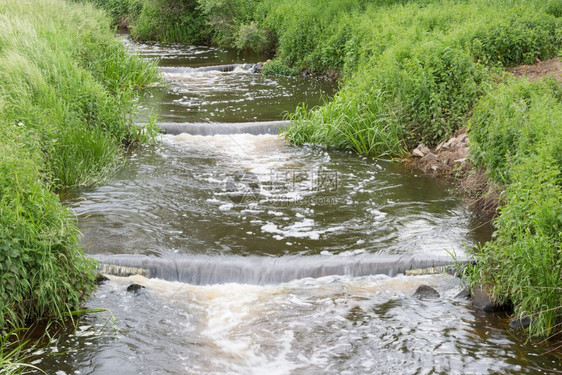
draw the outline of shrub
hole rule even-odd
[[[263,68],[262,73],[266,75],[279,75],[294,76],[300,73],[298,69],[291,67],[279,59],[275,59],[264,64]]]
[[[548,140],[548,153],[557,160],[558,165],[562,167],[562,146],[559,141],[562,137],[560,104],[562,93],[557,83],[553,81],[546,81],[539,83],[531,83],[524,80],[508,79],[509,80],[488,93],[476,106],[473,117],[469,123],[469,134],[474,143],[471,147],[472,158],[475,164],[487,168],[489,176],[499,182],[506,184],[512,183],[511,166],[524,156],[536,153],[539,146],[545,148],[544,139]]]
[[[270,38],[268,34],[265,30],[259,28],[255,22],[252,22],[248,24],[241,24],[235,39],[234,46],[239,50],[246,50],[258,52],[262,52],[266,51],[271,48],[271,43]]]
[[[560,240],[562,231],[562,137],[562,97],[560,88],[556,83],[547,81],[533,83],[522,80],[508,80],[482,98],[476,106],[474,118],[470,125],[471,149],[475,163],[487,167],[491,177],[509,185],[504,193],[500,215],[495,221],[495,240],[486,244],[474,254],[479,264],[471,270],[470,276],[473,283],[490,283],[494,285],[493,294],[500,302],[510,299],[516,307],[516,314],[531,317],[530,334],[545,336],[554,334],[562,317],[562,244]]]
[[[508,6],[501,2],[415,1],[407,4],[390,6],[369,5],[360,13],[355,7],[350,14],[343,8],[339,16],[326,15],[328,19],[337,19],[336,25],[327,30],[331,38],[318,38],[318,32],[301,25],[308,18],[299,14],[296,26],[291,26],[291,37],[301,50],[287,45],[297,56],[284,51],[285,29],[279,37],[280,56],[295,56],[287,60],[324,67],[332,64],[343,70],[347,81],[344,87],[327,106],[307,112],[301,110],[293,118],[295,125],[286,132],[288,139],[296,143],[320,143],[328,146],[383,155],[399,156],[419,142],[435,145],[461,128],[470,114],[473,105],[490,81],[491,66],[523,63],[554,56],[562,45],[560,20],[545,13],[538,2],[517,2],[517,6]],[[397,138],[382,136],[390,129]],[[324,45],[319,40],[329,40],[333,48]],[[284,8],[281,18],[293,13]],[[356,41],[358,36],[362,36],[362,47]]]
[[[122,160],[123,147],[150,137],[130,120],[135,104],[135,89],[156,80],[158,75],[155,65],[127,55],[121,42],[114,38],[109,21],[101,12],[86,4],[73,4],[60,0],[29,2],[5,0],[0,5],[0,155],[0,332],[11,326],[20,326],[39,318],[57,318],[77,308],[93,289],[93,261],[86,260],[78,244],[78,233],[73,215],[61,203],[55,192],[73,186],[88,186],[103,180],[119,166]]]

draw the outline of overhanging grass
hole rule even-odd
[[[144,133],[130,121],[136,98],[136,89],[158,79],[156,66],[127,54],[122,44],[114,38],[109,21],[103,13],[90,5],[69,3],[62,0],[29,1],[5,0],[0,3],[0,292],[0,332],[4,334],[8,328],[22,326],[39,318],[60,318],[78,308],[94,287],[93,262],[86,259],[78,244],[78,233],[72,213],[61,204],[55,191],[71,186],[88,186],[103,180],[121,164],[124,147],[152,136]]]

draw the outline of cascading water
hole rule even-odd
[[[251,73],[251,64],[260,60],[257,56],[241,57],[213,48],[182,46],[139,45],[126,41],[131,50],[147,58],[158,57],[168,87],[153,87],[144,91],[139,122],[145,122],[151,110],[158,110],[161,127],[165,132],[157,146],[135,150],[112,183],[76,194],[65,202],[78,216],[86,254],[108,264],[101,269],[113,274],[87,305],[109,309],[115,318],[115,329],[105,313],[83,317],[80,328],[54,343],[35,364],[51,374],[313,374],[538,373],[545,369],[562,371],[559,356],[544,354],[542,347],[527,345],[506,327],[505,320],[472,312],[469,301],[454,296],[463,288],[458,278],[445,274],[414,276],[402,275],[409,269],[449,265],[452,254],[464,260],[466,247],[489,238],[489,228],[472,216],[461,199],[445,182],[419,175],[396,163],[312,147],[291,147],[276,135],[285,111],[290,112],[302,102],[314,107],[334,90],[324,81],[301,77],[268,77]],[[425,300],[411,296],[421,284],[431,285],[441,294],[439,299]],[[126,292],[132,282],[146,287],[136,293]]]

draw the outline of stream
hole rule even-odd
[[[549,373],[562,371],[561,356],[547,353],[548,345],[526,343],[523,332],[509,331],[507,318],[472,311],[469,300],[455,297],[463,288],[459,279],[444,273],[406,277],[405,270],[451,264],[452,256],[463,260],[469,247],[490,240],[491,230],[469,207],[462,195],[446,182],[415,172],[398,163],[318,147],[292,147],[276,134],[285,116],[303,102],[310,107],[320,105],[336,91],[329,82],[309,77],[266,76],[252,72],[251,66],[265,57],[239,55],[213,48],[175,45],[139,44],[123,39],[132,53],[158,59],[166,85],[143,89],[138,122],[143,123],[156,111],[159,124],[170,133],[161,135],[157,144],[136,149],[128,157],[126,165],[105,185],[77,192],[64,201],[77,215],[86,254],[105,263],[146,270],[146,275],[110,276],[88,303],[87,308],[104,308],[111,311],[85,315],[76,331],[71,331],[52,341],[33,364],[50,374],[422,374]],[[418,299],[412,295],[421,284],[430,285],[441,294],[438,299]],[[144,286],[138,293],[126,291],[132,283]]]

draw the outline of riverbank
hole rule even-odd
[[[122,44],[114,38],[109,19],[99,10],[88,4],[74,4],[61,0],[30,2],[7,0],[0,3],[0,136],[0,269],[0,329],[3,337],[11,328],[27,326],[40,319],[60,319],[76,311],[95,288],[94,275],[94,262],[86,259],[79,245],[79,233],[73,213],[61,205],[58,193],[76,186],[88,187],[102,181],[122,165],[124,149],[140,142],[148,141],[152,135],[150,131],[142,131],[129,120],[135,107],[136,89],[158,80],[158,73],[154,64],[143,61],[126,53]],[[5,366],[7,352],[1,351],[0,364]]]

